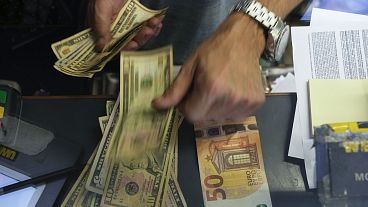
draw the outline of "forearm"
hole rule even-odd
[[[296,6],[300,4],[303,0],[258,0],[258,1],[271,11],[273,12],[278,16],[279,16],[284,19]]]
[[[264,31],[260,24],[250,17],[241,12],[232,12],[220,27],[220,30],[224,31],[228,31],[228,33],[232,34],[235,40],[241,43],[248,44],[252,41],[256,50],[257,50],[259,55],[261,54],[265,46],[265,40]],[[267,8],[278,16],[285,18],[298,4],[302,2],[302,0],[257,0]]]

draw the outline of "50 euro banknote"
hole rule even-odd
[[[268,207],[272,206],[269,189],[264,166],[260,138],[255,117],[250,117],[241,122],[228,122],[222,123],[208,122],[195,124],[195,129],[198,161],[204,202],[206,206],[216,207],[219,206],[239,206]]]

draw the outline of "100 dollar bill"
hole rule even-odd
[[[198,161],[203,195],[205,205],[217,207],[228,206],[257,206],[271,207],[272,205],[263,160],[260,138],[255,117],[250,117],[241,122],[213,123],[209,122],[196,124],[195,129]]]

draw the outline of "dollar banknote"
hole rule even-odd
[[[255,117],[250,117],[241,122],[230,122],[220,123],[208,122],[195,124],[195,128],[197,152],[203,197],[205,206],[237,206],[257,206],[268,207],[272,206],[263,160],[260,138]]]
[[[72,36],[52,44],[51,47],[55,55],[58,59],[61,59],[68,55],[72,52],[77,50],[80,47],[91,41],[91,37],[92,33],[91,29],[86,29]]]
[[[165,9],[159,10],[152,10],[147,8],[136,0],[127,0],[115,19],[111,26],[112,39],[105,47],[102,51],[98,52],[96,48],[94,35],[91,29],[87,29],[76,34],[70,37],[52,44],[51,47],[58,59],[54,65],[55,69],[68,75],[83,77],[92,77],[94,73],[101,71],[108,61],[120,51],[136,34],[151,17],[164,15],[166,11]]]
[[[76,206],[77,201],[80,196],[85,190],[85,184],[87,179],[88,173],[90,166],[87,166],[85,167],[70,191],[69,192],[61,205],[61,207],[71,207]]]
[[[171,171],[176,179],[178,176],[178,129],[180,126],[184,118],[184,116],[177,110],[176,109],[175,116],[174,129],[172,133],[172,138],[170,139],[174,139],[174,149],[172,157],[172,161],[170,169],[170,173]]]
[[[176,110],[157,111],[152,109],[150,103],[152,99],[162,94],[172,81],[172,48],[169,46],[150,51],[140,52],[126,52],[121,55],[121,92],[111,112],[111,103],[106,108],[107,113],[111,113],[110,117],[100,118],[100,125],[104,133],[94,157],[90,159],[89,163],[80,176],[65,200],[65,206],[158,206],[187,206],[186,202],[177,180],[178,162],[178,129],[184,117]]]
[[[172,161],[172,156],[174,148],[174,139],[171,139],[174,125],[175,113],[172,109],[165,111],[157,111],[153,110],[150,103],[152,99],[162,94],[172,81],[172,47],[165,47],[153,51],[133,52],[122,52],[121,57],[121,84],[120,97],[121,107],[120,111],[124,114],[124,119],[121,125],[121,133],[116,142],[116,148],[109,152],[112,162],[110,166],[106,184],[103,195],[102,201],[102,205],[107,206],[159,206],[163,203],[162,198],[165,191],[164,187],[169,168]]]
[[[162,94],[164,90],[170,83],[172,76],[172,51],[171,47],[165,47],[160,49],[147,52],[129,52],[123,57],[128,57],[132,64],[121,63],[121,78],[120,82],[121,88],[119,103],[120,107],[119,116],[116,111],[110,120],[114,120],[112,126],[108,127],[108,131],[104,133],[97,155],[92,166],[91,172],[87,180],[86,188],[91,191],[97,193],[102,194],[105,184],[107,171],[110,163],[110,155],[114,150],[113,148],[117,146],[116,141],[122,132],[122,123],[123,119],[129,110],[130,113],[130,107],[136,109],[134,113],[134,118],[129,119],[137,122],[139,124],[132,123],[132,127],[128,127],[124,132],[132,131],[137,125],[140,129],[144,125],[153,123],[152,127],[156,129],[156,132],[160,130],[160,125],[164,126],[168,118],[167,114],[163,113],[162,115],[157,114],[150,106],[150,102],[158,94]],[[148,114],[156,120],[149,122],[142,122],[137,116],[144,116]],[[167,73],[167,77],[154,70],[151,70],[155,63],[156,60],[156,67],[160,67],[161,73]],[[150,135],[155,138],[146,143],[149,145],[159,139],[153,134]],[[129,153],[130,149],[123,149],[125,154]],[[134,101],[136,96],[140,97],[138,101]],[[155,95],[149,95],[150,92],[157,94]],[[143,96],[147,100],[141,100]],[[143,111],[144,108],[149,110]],[[142,61],[139,65],[138,61]],[[169,58],[167,60],[162,58]],[[124,65],[131,67],[124,67]]]
[[[111,113],[113,117],[110,125],[109,121],[106,126],[108,126],[109,132],[103,136],[98,152],[93,164],[86,186],[89,190],[97,193],[102,195],[110,162],[109,153],[107,152],[113,152],[116,145],[117,136],[121,133],[122,127],[114,127],[117,126],[121,126],[124,118],[118,118],[123,116],[129,111],[129,104],[132,102],[124,101],[128,98],[122,98],[122,103],[120,98],[117,99],[119,104],[115,104],[115,105]],[[138,79],[129,80],[129,79],[121,79],[121,84],[125,83],[129,83],[129,81],[138,81]],[[133,87],[126,90],[125,94],[133,94],[137,95],[138,93],[134,93],[128,90],[134,90]],[[98,121],[101,121],[100,126],[102,128],[104,127],[104,123],[101,122],[106,122],[106,119]],[[132,77],[128,72],[124,77]],[[134,95],[130,95],[130,100],[134,100]],[[134,83],[131,85],[139,85],[139,83]],[[125,110],[120,110],[121,107]]]
[[[150,146],[155,146],[163,138],[156,135],[163,131],[169,121],[171,110],[163,111],[156,111],[151,106],[151,101],[162,94],[169,86],[173,77],[173,70],[172,47],[168,46],[154,50],[135,52],[121,52],[121,81],[120,96],[123,108],[120,110],[124,113],[128,112],[124,125],[126,126],[124,133],[129,136],[130,131],[134,134],[137,130],[142,132],[147,129],[149,133],[145,139],[147,140],[142,145],[145,149],[149,149]],[[136,154],[130,144],[127,143],[122,145],[125,156],[129,156],[129,152]],[[126,142],[131,141],[128,139],[121,139],[120,141]],[[136,136],[134,141],[138,141]]]
[[[102,117],[98,117],[98,119],[100,127],[102,133],[104,133],[105,130],[108,123],[109,117],[110,116],[100,116]]]
[[[71,190],[68,194],[63,203],[62,206],[66,206],[73,207],[71,206],[85,207],[89,206],[95,207],[104,206],[101,203],[102,199],[102,195],[88,190],[85,187],[87,177],[90,172],[91,163],[96,154],[98,148],[96,148],[82,172]],[[185,199],[181,190],[175,174],[173,171],[173,167],[167,171],[163,170],[167,173],[162,175],[162,177],[165,181],[165,186],[161,186],[162,191],[166,191],[166,194],[161,193],[161,197],[158,206],[183,207],[187,206]],[[182,117],[175,113],[172,122],[172,129],[168,130],[167,136],[172,140],[172,144],[177,144],[177,128],[179,127],[182,120]],[[168,159],[174,160],[172,156],[177,156],[174,152],[173,147],[171,147],[171,153],[167,152]]]
[[[165,189],[164,187],[171,160],[172,160],[170,152],[173,152],[173,140],[170,140],[174,120],[171,118],[167,132],[161,134],[163,141],[153,149],[146,151],[139,149],[140,142],[136,142],[138,146],[134,146],[137,153],[136,156],[125,157],[125,154],[119,149],[121,149],[120,145],[115,150],[113,160],[110,167],[108,175],[108,181],[103,193],[102,204],[104,206],[162,206],[162,200]],[[124,139],[129,139],[129,137],[124,137]],[[121,144],[126,142],[118,142]]]
[[[175,116],[174,118],[173,129],[171,133],[171,139],[174,145],[173,151],[168,153],[168,156],[171,157],[171,161],[170,166],[165,177],[166,181],[163,187],[164,188],[162,196],[160,199],[162,199],[161,206],[170,206],[172,207],[187,206],[186,202],[178,182],[177,180],[178,174],[178,129],[181,124],[183,117],[181,113],[177,109],[174,114]]]
[[[186,207],[187,205],[187,204],[183,195],[176,177],[175,176],[174,172],[170,171],[168,177],[168,185],[167,189],[168,191],[167,195],[168,195],[164,200],[164,206],[177,207]]]
[[[77,202],[78,204],[79,199],[83,198],[84,195],[86,191],[85,186],[85,184],[87,180],[88,173],[89,173],[92,162],[96,154],[97,150],[97,147],[92,154],[87,162],[86,166],[83,169],[81,173],[69,192],[68,193],[61,205],[61,207],[73,207],[78,206]]]
[[[79,197],[77,198],[76,207],[99,207],[101,203],[101,201],[102,195],[89,191],[84,188],[84,189],[83,193],[79,194]]]
[[[112,113],[106,126],[95,157],[92,164],[90,172],[87,179],[86,185],[85,185],[88,190],[102,195],[103,190],[107,172],[109,164],[107,157],[108,148],[111,147],[111,144],[114,133],[115,127],[117,124],[119,116],[119,112],[120,98],[118,98],[112,111]]]
[[[106,115],[109,116],[112,114],[112,111],[115,104],[115,101],[111,100],[107,100],[109,101],[106,101]]]

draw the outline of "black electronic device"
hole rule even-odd
[[[34,178],[42,178],[46,175],[52,175],[64,169],[71,168],[76,165],[83,148],[79,145],[71,142],[66,139],[55,137],[52,132],[30,123],[23,120],[22,113],[22,103],[21,89],[17,83],[10,81],[0,80],[0,173],[7,176],[15,179],[21,181]],[[45,180],[46,186],[36,206],[52,206],[54,203],[66,180],[66,177],[49,182]]]

